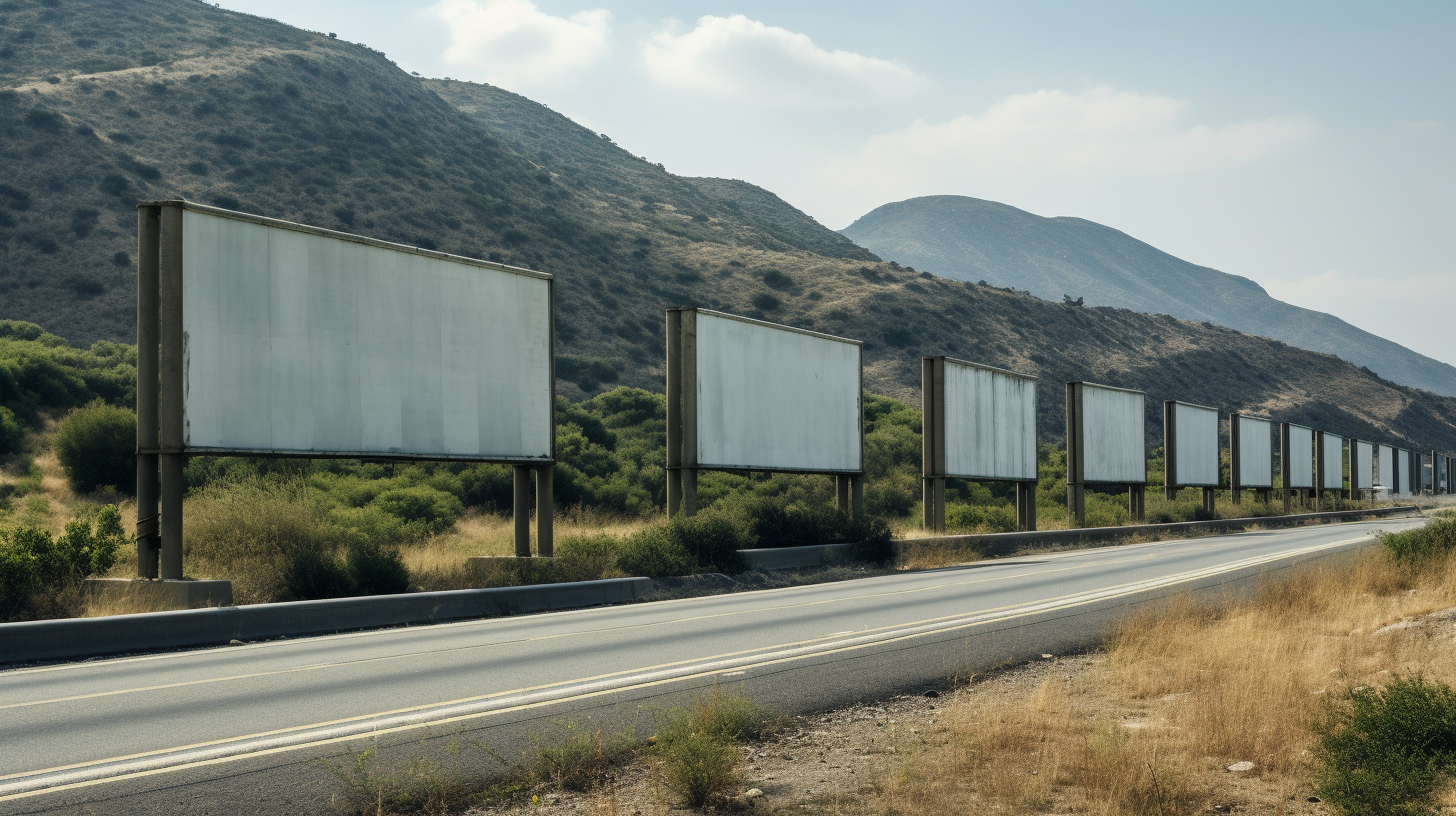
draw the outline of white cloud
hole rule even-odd
[[[548,85],[565,81],[598,61],[610,48],[610,12],[604,9],[580,11],[564,18],[544,13],[528,0],[442,0],[427,9],[428,13],[444,21],[450,27],[451,41],[443,55],[445,61],[474,73],[473,78],[510,88]]]
[[[1262,282],[1269,294],[1281,300],[1332,314],[1358,327],[1444,362],[1456,364],[1456,357],[1449,342],[1449,306],[1456,301],[1456,274],[1420,274],[1402,278],[1350,274],[1336,269],[1296,280],[1270,280]]]
[[[939,192],[972,192],[986,178],[1042,176],[1103,177],[1118,175],[1168,176],[1215,170],[1260,160],[1312,139],[1319,129],[1313,120],[1300,116],[1278,117],[1213,126],[1185,124],[1191,103],[1171,97],[1117,90],[1104,85],[1080,93],[1052,90],[1010,96],[994,104],[981,115],[963,115],[938,125],[919,120],[905,129],[873,136],[855,153],[829,166],[826,177],[876,179],[883,184],[934,182],[946,188]]]
[[[680,34],[669,28],[658,32],[643,46],[642,56],[650,76],[659,86],[779,106],[810,107],[849,107],[904,95],[923,85],[923,80],[912,70],[896,63],[843,50],[824,50],[805,35],[736,15],[728,17],[704,16],[692,31]]]

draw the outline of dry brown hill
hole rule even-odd
[[[1349,435],[1456,450],[1456,401],[1397,386],[1333,358],[1213,326],[1113,309],[1067,307],[1004,290],[935,278],[877,260],[769,193],[741,182],[677,177],[522,97],[484,86],[420,81],[368,48],[189,0],[9,0],[0,6],[0,317],[33,321],[75,341],[131,340],[134,308],[134,202],[140,198],[181,197],[540,269],[558,275],[562,393],[575,398],[617,382],[661,390],[663,308],[696,303],[867,340],[868,388],[908,399],[918,391],[918,356],[941,353],[1041,374],[1044,436],[1061,437],[1062,381],[1083,378],[1149,390],[1153,433],[1159,428],[1156,401],[1176,397],[1230,409],[1261,410]]]

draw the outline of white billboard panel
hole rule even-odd
[[[697,467],[709,468],[841,472],[862,472],[861,346],[859,342],[700,310],[696,312]]]
[[[186,447],[192,451],[527,460],[553,458],[552,295],[550,277],[277,222],[184,209],[182,221]]]
[[[1351,474],[1352,486],[1356,489],[1369,489],[1373,487],[1374,481],[1374,444],[1357,440],[1353,443],[1352,450]]]
[[[1339,490],[1344,488],[1344,441],[1342,437],[1324,432],[1321,436],[1322,442],[1323,482],[1321,488],[1328,490]]]
[[[1288,438],[1288,446],[1284,449],[1286,482],[1283,486],[1287,489],[1308,489],[1314,487],[1314,462],[1313,458],[1314,440],[1314,431],[1310,428],[1286,423]]]
[[[1239,459],[1240,483],[1242,487],[1259,488],[1270,488],[1273,484],[1273,425],[1270,420],[1241,416],[1239,418]]]
[[[1176,484],[1180,486],[1198,486],[1217,487],[1219,483],[1220,462],[1219,457],[1219,414],[1215,409],[1175,401],[1173,405],[1173,417],[1176,429],[1174,437],[1176,448],[1174,461]]]
[[[1085,383],[1082,390],[1083,476],[1088,483],[1145,484],[1147,477],[1145,443],[1144,393]]]
[[[1378,449],[1378,485],[1385,488],[1393,488],[1395,479],[1395,461],[1394,448],[1381,444]]]
[[[950,477],[995,480],[1033,480],[1037,478],[1036,421],[1036,380],[1023,375],[946,359],[944,369],[944,413],[945,475]]]
[[[1411,465],[1410,452],[1404,449],[1398,449],[1396,453],[1396,471],[1400,495],[1409,495],[1414,492],[1411,482],[1411,476],[1412,470]]]

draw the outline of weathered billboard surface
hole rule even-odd
[[[1036,381],[1032,377],[998,369],[946,359],[943,372],[944,456],[944,476],[988,480],[1036,480]]]
[[[1380,445],[1378,449],[1378,484],[1385,488],[1392,488],[1395,484],[1395,457],[1393,448],[1386,445]]]
[[[1342,437],[1327,433],[1322,433],[1321,437],[1323,469],[1323,482],[1320,487],[1327,490],[1339,490],[1344,488],[1344,441]]]
[[[1396,477],[1399,487],[1399,495],[1409,495],[1414,492],[1411,477],[1412,472],[1410,451],[1403,449],[1396,449]]]
[[[697,467],[843,473],[862,472],[861,346],[859,342],[700,309],[696,313],[695,363]]]
[[[1219,417],[1217,409],[1174,401],[1171,405],[1172,412],[1170,417],[1174,424],[1174,474],[1177,486],[1196,486],[1215,487],[1219,485]]]
[[[1273,486],[1273,450],[1272,445],[1273,421],[1239,415],[1239,465],[1241,486],[1255,488],[1268,488]]]
[[[1286,480],[1284,485],[1285,489],[1308,489],[1314,487],[1314,430],[1303,426],[1286,423],[1287,445],[1284,449],[1285,464],[1284,469]]]
[[[1143,484],[1147,479],[1145,444],[1145,396],[1142,392],[1084,383],[1081,390],[1083,476],[1086,483]]]
[[[182,216],[183,324],[185,335],[185,444],[188,451],[324,456],[412,457],[510,461],[550,460],[554,457],[551,276],[267,219],[184,205]]]
[[[1369,489],[1373,487],[1374,481],[1374,447],[1372,443],[1355,440],[1352,444],[1351,456],[1352,460],[1350,465],[1352,486],[1356,489]]]

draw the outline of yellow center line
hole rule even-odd
[[[1158,586],[1162,586],[1369,539],[1368,535],[1191,571],[1157,579],[1151,579],[1114,586],[1087,599],[1089,590],[982,610],[970,615],[976,617],[1019,608],[1025,611],[994,618],[976,620],[946,628],[907,634],[815,652],[810,655],[791,655],[733,668],[743,670],[801,659],[851,651],[948,631],[953,631],[1122,597]],[[638,668],[439,703],[411,707],[163,749],[1,776],[0,780],[31,777],[185,751],[380,718],[566,686],[585,684],[632,674],[650,673],[694,663],[715,662],[763,651],[777,652],[805,647],[826,639],[821,637],[771,646],[737,651]],[[448,717],[424,723],[411,723],[372,731],[249,752],[3,796],[0,801],[28,797],[43,792],[64,790],[253,757],[413,729],[423,728],[617,693],[720,674],[722,667],[691,674],[608,688],[564,697]],[[910,629],[969,616],[965,613],[864,631],[866,635],[893,629]],[[1046,609],[1049,604],[1080,597],[1085,599]]]

